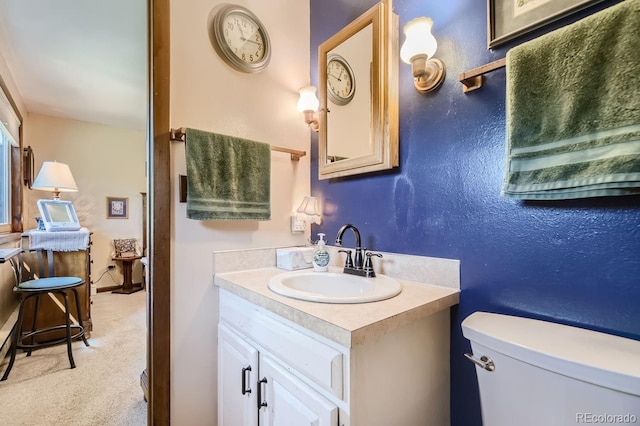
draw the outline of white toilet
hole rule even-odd
[[[465,354],[476,366],[484,426],[561,426],[585,424],[640,424],[640,341],[543,321],[476,311],[462,322],[463,335],[471,341],[473,355]]]

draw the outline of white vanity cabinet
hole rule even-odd
[[[260,357],[260,390],[259,394],[262,398],[259,414],[260,420],[259,424],[265,426],[287,426],[291,425],[310,426],[338,426],[338,407],[299,379],[276,360],[268,355]]]
[[[342,389],[342,353],[279,321],[277,317],[245,301],[225,292],[221,292],[220,321],[218,328],[218,367],[219,375],[218,388],[219,426],[289,426],[338,426],[338,406],[313,388],[319,384],[341,393]]]
[[[219,424],[233,426],[256,426],[258,420],[256,383],[258,379],[259,351],[239,335],[220,322],[218,329],[218,372],[219,376],[218,387],[219,408],[218,410]]]
[[[407,426],[444,426],[449,424],[449,305],[426,317],[419,317],[405,325],[388,332],[380,330],[369,337],[345,344],[330,338],[332,331],[323,335],[301,326],[309,320],[301,311],[288,311],[289,319],[277,314],[278,309],[266,309],[220,287],[220,315],[218,343],[218,402],[219,426],[378,426],[398,425]],[[358,315],[358,307],[334,305],[335,315]],[[332,324],[325,324],[332,330],[345,333]],[[289,306],[275,305],[289,310]]]

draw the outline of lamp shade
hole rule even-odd
[[[420,17],[410,21],[405,25],[404,30],[406,37],[405,41],[402,46],[400,52],[401,59],[407,64],[411,64],[414,58],[426,55],[427,59],[433,57],[437,49],[437,42],[431,31],[433,24],[432,18]]]
[[[44,162],[35,180],[32,185],[32,189],[53,191],[54,195],[54,199],[59,199],[59,192],[76,192],[78,189],[77,185],[67,164],[56,162]]]
[[[305,196],[299,207],[297,208],[297,212],[307,215],[310,219],[309,220],[317,224],[321,224],[321,217],[322,213],[319,200],[317,197],[309,196]]]
[[[317,111],[319,105],[319,101],[316,95],[317,88],[313,86],[307,86],[299,90],[300,96],[298,101],[297,106],[298,111],[302,112],[309,111]]]
[[[317,197],[309,196],[305,196],[302,202],[298,208],[297,207],[297,212],[306,214],[310,216],[317,216],[321,215],[321,212],[319,200]]]

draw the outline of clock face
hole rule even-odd
[[[232,5],[228,5],[217,12],[214,19],[214,47],[225,62],[237,70],[245,72],[256,72],[266,68],[270,59],[270,44],[268,35],[264,27],[255,15],[243,7]]]
[[[252,19],[248,16],[237,12],[232,12],[223,19],[225,42],[235,56],[243,62],[249,64],[258,62],[264,58],[265,52],[265,43],[259,25]]]
[[[355,94],[355,80],[353,72],[347,61],[339,55],[332,55],[328,57],[327,70],[327,95],[336,105],[345,105],[349,103]]]

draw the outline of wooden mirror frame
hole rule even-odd
[[[380,2],[320,45],[318,54],[319,72],[320,127],[319,132],[319,180],[390,169],[398,166],[398,135],[399,131],[398,108],[398,78],[399,48],[398,15],[392,12],[391,0]],[[329,52],[372,23],[372,40],[373,54],[371,72],[371,120],[370,139],[372,151],[364,155],[329,163],[327,148],[328,143],[327,114],[330,113],[327,108],[327,59]]]

